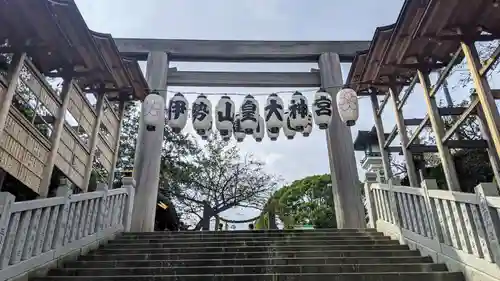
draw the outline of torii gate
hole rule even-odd
[[[238,87],[320,87],[335,96],[343,82],[340,62],[351,62],[357,52],[368,49],[371,41],[241,41],[195,40],[143,39],[122,39],[115,39],[116,44],[123,55],[147,62],[146,78],[151,91],[158,90],[166,100],[166,87],[171,86]],[[351,134],[349,129],[340,119],[335,109],[331,124],[327,132],[327,142],[332,182],[332,189],[338,228],[366,228],[364,209],[361,199],[361,190],[357,187],[358,177]],[[163,130],[145,133],[141,120],[135,158],[134,176],[139,190],[136,194],[135,205],[132,224],[133,231],[145,232],[154,230],[154,210],[159,182],[160,163],[163,135]],[[282,72],[217,72],[179,71],[169,68],[169,61],[210,62],[252,62],[277,63],[317,62],[320,71],[313,69],[309,72],[300,73]]]

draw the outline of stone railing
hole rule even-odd
[[[15,202],[12,193],[0,192],[0,280],[19,280],[32,275],[36,276],[53,267],[58,266],[61,261],[76,257],[98,247],[101,244],[113,238],[116,234],[130,229],[134,195],[134,187],[132,178],[125,178],[123,188],[108,190],[106,185],[99,185],[98,190],[94,192],[73,195],[67,183],[63,182],[57,191],[57,197],[21,202]]]
[[[422,184],[422,188],[399,186],[391,184],[365,183],[365,205],[368,211],[370,227],[375,227],[380,231],[408,245],[413,249],[418,249],[422,254],[431,256],[435,262],[446,263],[449,269],[453,271],[462,271],[468,281],[500,280],[500,198],[496,185],[490,183],[478,185],[475,189],[475,194],[438,190],[435,180],[425,180]]]

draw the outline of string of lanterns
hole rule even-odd
[[[282,129],[286,139],[293,139],[298,133],[307,138],[311,133],[314,125],[322,130],[326,130],[330,124],[334,109],[331,95],[324,91],[320,90],[315,93],[311,107],[308,106],[308,100],[301,92],[295,91],[292,96],[287,108],[281,98],[275,93],[268,95],[264,109],[264,116],[260,115],[259,104],[253,95],[246,95],[238,109],[232,99],[227,95],[223,95],[212,110],[212,104],[205,94],[199,94],[193,103],[191,109],[191,121],[194,129],[203,139],[207,139],[212,132],[213,124],[224,140],[229,141],[233,136],[239,142],[243,141],[247,135],[252,135],[257,142],[261,142],[266,134],[273,141],[277,140]],[[176,133],[180,133],[188,123],[188,101],[182,93],[177,93],[170,99],[166,112],[166,124]],[[147,130],[152,131],[158,127],[162,127],[164,123],[165,102],[162,96],[153,92],[146,97],[143,103],[143,117]],[[342,121],[348,126],[353,126],[358,118],[358,97],[354,90],[346,88],[339,91],[336,96],[337,110]]]

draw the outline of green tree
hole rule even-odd
[[[312,224],[316,228],[336,228],[336,224],[331,186],[331,179],[329,174],[319,175],[311,176],[295,181],[291,184],[285,186],[278,190],[269,198],[268,202],[275,210],[278,217],[287,229],[299,224]],[[267,218],[265,212],[262,217],[265,221]],[[258,221],[257,225],[265,223]]]

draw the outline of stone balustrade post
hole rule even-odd
[[[69,211],[70,213],[71,198],[73,193],[71,188],[70,183],[66,178],[61,179],[56,192],[56,197],[64,197],[65,201],[63,207],[61,211],[58,215],[58,219],[56,221],[54,236],[54,240],[53,240],[51,249],[55,249],[63,245],[66,236],[69,234],[67,230]]]
[[[135,188],[136,183],[134,179],[131,175],[130,177],[124,177],[122,180],[123,186],[121,186],[127,190],[127,198],[125,204],[124,212],[123,217],[123,222],[124,232],[130,232],[131,227],[133,210],[134,206]]]
[[[13,223],[16,223],[15,220],[11,220],[12,206],[16,198],[11,194],[7,192],[0,192],[0,212],[1,210],[0,219],[0,269],[7,267],[11,255],[7,256],[6,253],[11,253],[11,250],[14,244],[15,236],[15,232],[11,233],[7,231],[14,226]]]
[[[475,192],[478,199],[480,214],[481,215],[485,230],[488,241],[488,247],[491,253],[491,257],[497,265],[500,265],[500,220],[498,211],[490,207],[487,201],[486,197],[491,196],[499,196],[499,192],[496,185],[492,183],[482,183],[475,187]]]
[[[367,214],[368,218],[368,222],[367,224],[369,228],[376,228],[376,222],[378,218],[377,216],[375,203],[371,190],[371,184],[376,183],[377,181],[377,174],[373,172],[367,172],[365,173],[364,196],[364,204]]]
[[[106,228],[106,222],[108,215],[108,203],[107,205],[108,197],[108,187],[107,185],[103,183],[99,183],[97,187],[97,191],[103,192],[103,196],[101,197],[97,216],[96,231],[96,232],[100,232],[102,230]]]
[[[444,243],[441,226],[439,222],[439,217],[436,209],[434,205],[431,201],[429,194],[429,190],[438,190],[439,188],[437,183],[435,179],[425,179],[421,182],[421,186],[424,191],[424,199],[427,211],[427,213],[430,223],[431,231],[433,240],[437,240],[440,243]]]

